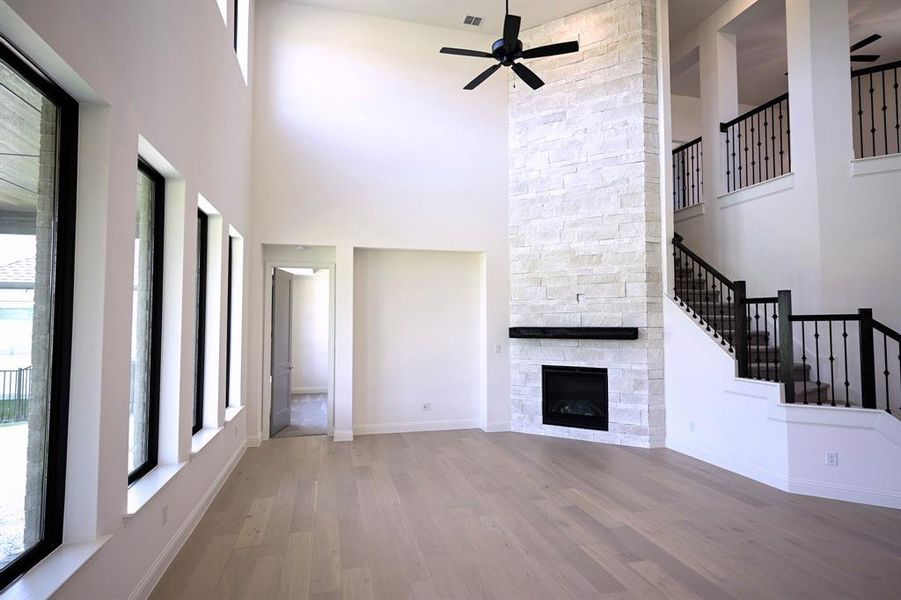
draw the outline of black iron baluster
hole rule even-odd
[[[817,389],[817,405],[821,405],[821,385],[822,385],[820,373],[819,335],[818,326],[818,321],[814,320],[814,333],[815,347],[814,356],[816,363],[816,367],[817,377],[816,381]]]
[[[835,360],[833,348],[833,332],[832,321],[827,321],[829,329],[829,351],[830,353],[828,358],[830,367],[830,381],[832,396],[831,405],[836,407],[835,400],[834,368],[834,362]],[[828,400],[828,393],[827,398]]]
[[[773,364],[774,372],[773,381],[779,381],[780,365],[780,354],[779,350],[780,346],[780,340],[778,332],[778,297],[776,302],[773,306],[773,310],[771,318],[773,322],[772,324],[773,348]]]
[[[783,136],[783,123],[782,104],[781,100],[778,105],[779,109],[778,122],[779,120],[779,157],[780,175],[785,173],[784,163]]]
[[[760,114],[759,111],[756,115],[757,123],[757,149],[756,147],[757,159],[758,175],[757,182],[761,182],[764,181],[763,175],[762,152],[762,147],[760,123]]]
[[[890,387],[889,380],[890,372],[888,368],[888,364],[887,335],[883,332],[884,365],[884,369],[883,373],[885,380],[886,402],[886,412],[891,413],[889,406],[890,390],[889,392]]]
[[[726,146],[726,174],[727,192],[733,191],[730,185],[731,183],[729,166],[730,168],[729,159],[729,155],[730,151],[729,144],[729,129],[727,128],[725,132],[726,134],[725,142]]]
[[[701,202],[703,195],[703,172],[702,168],[703,162],[703,141],[698,141],[698,162],[697,171],[696,175],[699,183],[698,194],[698,201]]]
[[[749,346],[752,339],[756,340],[756,349],[754,362],[756,367],[754,376],[760,380],[762,369],[761,360],[760,334],[759,325],[759,303],[755,302],[754,305],[754,309],[753,322],[749,318],[749,323],[754,322],[753,335],[749,335]]]
[[[763,180],[769,179],[769,152],[768,147],[769,141],[768,124],[769,126],[766,109],[762,112],[764,121],[763,126],[763,149],[764,153],[763,176]]]
[[[874,102],[873,96],[874,96],[873,78],[873,74],[869,73],[869,89],[870,111],[871,126],[870,130],[872,141],[872,155],[876,157],[876,138],[875,134],[876,130],[875,125]]]
[[[741,122],[744,126],[745,139],[744,144],[744,156],[743,167],[745,180],[744,181],[744,187],[748,186],[748,171],[747,167],[748,163],[748,135],[747,137],[748,129],[748,119]]]
[[[849,387],[850,387],[848,371],[848,353],[847,340],[848,336],[847,331],[847,320],[842,320],[843,328],[843,333],[842,333],[844,349],[844,366],[845,378],[844,383],[846,395],[846,402],[845,407],[850,407],[849,394]]]
[[[718,295],[719,299],[719,325],[718,330],[720,331],[721,345],[726,346],[725,331],[727,331],[723,297],[723,293],[724,285],[720,283],[720,287]]]
[[[763,379],[770,381],[769,370],[770,366],[769,337],[768,319],[767,312],[768,303],[763,303],[764,313],[764,337],[763,337],[765,353],[765,360],[764,364],[765,372],[765,376]]]
[[[729,127],[732,137],[732,167],[733,189],[740,189],[741,185],[739,180],[736,185],[736,140],[735,136],[737,128],[737,124]]]
[[[808,365],[806,349],[806,322],[801,320],[802,346],[802,354],[801,358],[804,372],[806,375],[808,372]],[[803,385],[803,404],[808,404],[807,393],[807,387],[808,377],[806,376],[802,379]]]
[[[789,173],[791,170],[791,151],[790,128],[790,112],[791,114],[790,105],[787,98],[786,100],[786,109],[785,113],[786,121],[786,128],[785,132],[787,147],[788,169]]]
[[[710,309],[708,285],[708,280],[709,272],[705,267],[704,274],[704,294],[703,301],[704,313],[703,317],[706,325],[706,331],[711,331],[710,322]]]
[[[887,114],[887,108],[885,92],[885,70],[881,71],[882,87],[881,91],[882,95],[883,128],[884,140],[884,153],[889,155],[888,144],[888,137]]]
[[[861,82],[862,76],[857,76],[858,108],[858,120],[860,151],[860,158],[864,158],[865,156],[863,141],[863,109],[861,87]]]

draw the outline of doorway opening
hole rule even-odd
[[[271,272],[271,316],[269,437],[276,438],[329,434],[332,358],[332,269],[328,266],[273,266]]]

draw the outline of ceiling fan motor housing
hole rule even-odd
[[[502,38],[492,44],[492,55],[504,66],[510,67],[516,58],[522,53],[523,47],[521,40],[516,40],[515,48],[508,46]]]

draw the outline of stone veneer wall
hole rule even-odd
[[[510,74],[510,191],[511,317],[512,326],[638,326],[638,341],[511,340],[512,430],[639,446],[661,446],[664,440],[661,250],[661,220],[659,195],[656,30],[654,0],[611,0],[607,3],[523,32],[522,39],[526,47],[579,39],[580,53],[527,61],[547,84],[535,92]],[[605,367],[609,370],[610,400],[610,431],[603,432],[542,425],[541,364]]]

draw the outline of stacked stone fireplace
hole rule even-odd
[[[511,325],[515,327],[638,327],[638,340],[578,339],[511,339],[512,414],[514,431],[649,447],[662,445],[664,436],[660,196],[657,139],[656,16],[654,0],[614,0],[522,33],[526,47],[578,38],[580,53],[529,62],[547,84],[536,92],[510,78],[510,207]],[[542,381],[547,366],[606,369],[607,429],[546,422]]]

